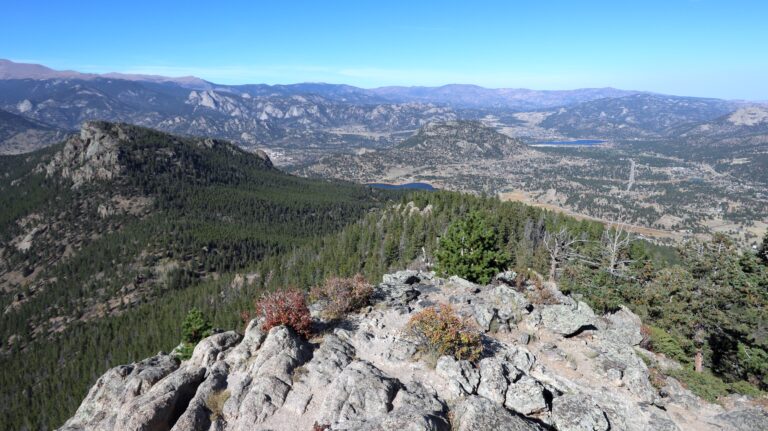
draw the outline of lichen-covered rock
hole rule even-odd
[[[180,368],[164,378],[145,393],[134,399],[130,402],[121,406],[115,422],[114,431],[156,430],[169,429],[174,425],[179,413],[184,411],[190,401],[194,396],[205,375],[205,369],[193,366]]]
[[[472,309],[475,320],[478,325],[484,332],[488,332],[497,317],[497,309],[490,305],[484,303],[480,304],[475,304]]]
[[[284,406],[296,414],[304,414],[311,400],[324,397],[329,386],[354,358],[355,352],[354,347],[334,334],[325,336],[321,345],[315,352],[311,360],[302,366],[301,370],[295,371],[293,376],[294,384],[286,399]]]
[[[482,286],[455,275],[448,278],[448,282],[453,285],[461,288],[466,292],[475,293],[481,290]]]
[[[234,331],[229,331],[212,335],[200,341],[195,347],[192,355],[189,361],[190,364],[201,367],[208,367],[214,364],[222,353],[237,345],[240,341],[242,337]]]
[[[135,398],[147,392],[159,381],[178,369],[180,363],[178,359],[170,355],[161,354],[130,365],[122,365],[109,370],[98,379],[74,415],[62,426],[61,430],[86,430],[113,429],[116,424],[116,418],[121,406],[131,403]]]
[[[469,396],[458,403],[453,409],[453,429],[457,431],[474,431],[483,430],[506,431],[539,431],[544,429],[534,422],[526,420],[511,413],[497,403],[482,397],[476,396]]]
[[[254,319],[249,322],[242,339],[238,345],[228,352],[224,360],[234,369],[238,368],[244,362],[249,358],[253,357],[261,346],[266,336],[266,334],[261,330],[259,321]]]
[[[610,429],[610,425],[605,414],[594,402],[590,397],[580,394],[567,394],[554,399],[552,405],[552,420],[558,431],[606,431]]]
[[[385,284],[383,283],[375,287],[372,297],[373,302],[381,303],[389,307],[396,308],[407,311],[407,306],[421,295],[421,292],[412,285],[408,284]]]
[[[384,415],[357,420],[353,420],[337,424],[334,428],[339,430],[374,431],[404,430],[411,431],[446,431],[450,430],[449,422],[446,416],[447,408],[444,403],[440,401],[436,392],[430,390],[419,383],[411,383],[400,388],[392,404],[393,409]]]
[[[213,423],[219,423],[223,422],[221,408],[228,397],[227,385],[228,367],[226,363],[220,361],[211,368],[202,384],[198,387],[193,397],[182,414],[175,423],[170,431],[209,430]]]
[[[231,374],[228,380],[228,385],[231,395],[224,405],[223,413],[232,430],[247,430],[264,421],[282,406],[291,387],[293,370],[310,358],[311,350],[308,344],[289,328],[281,326],[271,329],[256,355]]]
[[[547,329],[555,333],[567,336],[573,335],[584,329],[596,327],[597,319],[592,309],[585,302],[579,302],[574,305],[562,304],[548,305],[541,307],[541,324]]]
[[[659,413],[651,413],[647,428],[642,431],[681,431],[679,427],[668,417]]]
[[[544,393],[545,389],[543,385],[528,375],[524,375],[516,381],[509,385],[506,394],[504,405],[509,409],[524,415],[528,415],[545,411],[548,409],[547,401]]]
[[[513,271],[505,271],[495,275],[494,279],[511,286],[515,284],[517,277],[517,273]]]
[[[383,284],[392,285],[412,285],[418,283],[421,279],[419,271],[409,270],[405,270],[403,271],[399,271],[395,273],[387,274],[384,275],[382,280]]]
[[[645,403],[653,403],[658,397],[657,390],[650,384],[648,367],[635,351],[631,345],[632,340],[626,339],[622,342],[617,342],[615,336],[606,336],[601,332],[597,332],[599,336],[595,337],[594,349],[598,352],[598,356],[594,359],[594,365],[599,373],[603,373],[614,380],[618,380],[633,394]]]
[[[768,412],[755,408],[750,409],[738,410],[719,414],[715,418],[726,426],[727,429],[735,431],[747,431],[768,430]]]
[[[463,360],[457,360],[450,356],[444,355],[438,359],[435,369],[438,375],[442,376],[448,383],[451,395],[455,398],[465,395],[475,393],[480,381],[480,373],[469,361]]]
[[[62,151],[58,152],[46,167],[47,176],[59,175],[73,181],[73,187],[77,188],[83,184],[95,180],[107,180],[117,177],[123,169],[119,162],[119,142],[128,138],[124,125],[99,121],[88,121],[83,124],[79,135],[68,139]]]
[[[498,357],[483,358],[479,363],[480,381],[477,390],[477,394],[493,401],[499,404],[504,404],[507,396],[507,389],[511,381],[517,380],[522,373],[502,358]]]
[[[640,344],[643,338],[641,331],[642,323],[640,318],[623,305],[615,312],[606,314],[603,319],[606,323],[600,327],[601,336],[611,339],[614,343],[632,346],[636,346]]]
[[[358,421],[383,415],[392,410],[392,403],[399,388],[398,382],[388,377],[380,370],[369,363],[362,361],[355,361],[347,365],[344,369],[328,387],[318,415],[318,423],[335,425],[350,421]]]
[[[520,346],[515,346],[505,345],[497,355],[501,357],[517,369],[526,372],[530,371],[536,363],[536,358],[527,348]]]

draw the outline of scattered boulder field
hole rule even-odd
[[[60,430],[383,430],[445,430],[582,431],[768,430],[768,413],[755,400],[733,395],[717,404],[706,402],[669,377],[660,382],[651,379],[647,362],[666,368],[681,365],[642,348],[641,319],[626,308],[598,317],[586,303],[562,294],[555,284],[515,286],[512,273],[502,273],[486,287],[455,277],[443,279],[426,272],[402,271],[384,276],[383,282],[376,286],[370,305],[337,321],[324,321],[313,308],[316,334],[307,341],[284,325],[263,332],[260,321],[252,320],[242,335],[234,331],[217,333],[201,341],[187,361],[165,353],[131,364],[114,367],[98,379],[73,417]],[[412,315],[437,304],[449,304],[459,314],[474,322],[483,339],[483,356],[477,361],[457,360],[451,356],[430,357],[421,351],[406,329]],[[530,295],[534,289],[547,289],[548,295]]]

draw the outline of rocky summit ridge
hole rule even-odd
[[[768,413],[747,398],[732,396],[715,405],[694,396],[673,378],[653,383],[647,363],[660,367],[680,367],[675,362],[641,348],[641,320],[627,308],[598,317],[587,304],[560,293],[554,284],[514,286],[512,273],[500,274],[492,284],[483,287],[456,277],[441,280],[432,273],[404,271],[386,275],[376,288],[370,305],[338,322],[324,322],[313,309],[318,332],[308,341],[281,325],[265,332],[257,320],[251,321],[242,335],[234,331],[217,333],[200,341],[188,361],[163,352],[142,361],[113,368],[98,379],[79,408],[60,430],[420,430],[606,431],[611,430],[758,430],[768,428]],[[484,356],[474,363],[444,355],[432,361],[419,357],[417,346],[404,330],[410,317],[425,308],[442,303],[452,304],[456,311],[474,321],[483,334]],[[535,296],[536,288],[548,294]]]
[[[233,154],[245,153],[244,151],[226,141],[209,138],[180,137],[129,124],[103,121],[88,121],[83,123],[78,134],[69,137],[62,148],[44,168],[47,177],[58,176],[72,181],[75,188],[87,183],[98,180],[112,180],[121,176],[131,164],[175,165],[179,166],[184,163],[183,156],[178,154],[183,146],[197,147],[207,149],[222,149]],[[267,154],[259,149],[251,153],[262,160],[265,167],[271,167],[272,163]],[[160,144],[151,151],[141,151],[147,140]]]

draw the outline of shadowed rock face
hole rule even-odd
[[[758,406],[737,402],[728,409],[701,401],[672,379],[663,399],[648,381],[648,369],[636,352],[641,320],[626,308],[600,318],[588,306],[561,295],[561,303],[544,305],[528,302],[525,287],[519,290],[502,284],[479,286],[458,278],[438,279],[432,274],[411,271],[387,275],[375,291],[373,304],[334,326],[322,321],[327,331],[308,341],[284,326],[263,332],[258,321],[252,321],[242,336],[232,331],[215,334],[201,341],[186,362],[165,354],[109,370],[97,381],[76,413],[61,430],[196,430],[310,430],[315,425],[334,430],[463,430],[559,431],[765,429],[768,417]],[[452,303],[457,312],[479,322],[509,315],[502,325],[477,325],[484,333],[485,353],[477,363],[441,356],[433,366],[413,356],[417,349],[403,328],[414,313],[436,303]]]

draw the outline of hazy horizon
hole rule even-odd
[[[705,0],[677,0],[624,4],[620,2],[577,2],[553,1],[538,5],[491,2],[469,5],[458,2],[389,3],[382,5],[341,2],[330,7],[312,2],[254,5],[248,2],[234,3],[215,11],[202,4],[137,2],[107,5],[22,3],[9,6],[0,21],[0,38],[15,42],[0,48],[0,56],[19,62],[38,63],[55,69],[94,73],[112,72],[172,76],[194,76],[219,84],[284,84],[316,82],[371,88],[386,86],[438,86],[450,84],[468,84],[491,88],[522,88],[540,90],[562,90],[605,87],[689,96],[768,101],[768,58],[763,53],[768,31],[761,21],[768,13],[768,4],[757,1],[718,2]],[[29,32],[31,16],[41,31]]]

